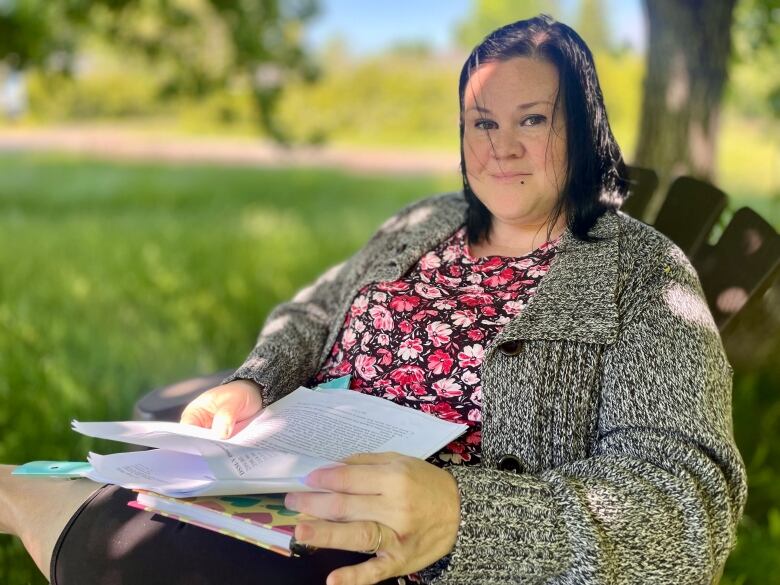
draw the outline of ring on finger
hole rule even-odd
[[[378,537],[376,540],[376,544],[371,550],[361,551],[367,554],[371,555],[376,554],[379,550],[381,546],[383,538],[383,532],[379,523],[374,521],[374,525],[377,527],[378,533]]]

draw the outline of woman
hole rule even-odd
[[[344,551],[319,560],[328,585],[378,582],[399,575],[435,583],[709,583],[716,579],[733,544],[746,493],[744,468],[733,440],[730,415],[731,371],[695,273],[679,249],[651,228],[615,211],[626,194],[622,157],[609,128],[591,54],[573,30],[544,16],[501,27],[471,53],[459,79],[463,192],[432,198],[411,206],[387,222],[360,252],[272,313],[248,359],[224,384],[203,394],[185,409],[182,422],[217,428],[229,437],[260,409],[301,385],[352,373],[353,388],[471,425],[466,434],[426,462],[391,453],[355,456],[344,466],[312,473],[306,481],[330,492],[289,495],[286,504],[320,519],[298,526],[295,537],[305,544]],[[189,527],[168,541],[145,533],[142,556],[124,550],[114,565],[83,551],[81,534],[99,531],[100,520],[123,513],[143,523],[149,518],[120,509],[129,496],[118,488],[104,488],[75,515],[65,514],[47,538],[21,535],[42,566],[58,538],[51,576],[64,585],[85,574],[87,563],[101,563],[124,583],[136,582],[126,574],[157,551],[178,574],[195,561],[187,582],[208,582],[207,569],[240,545],[215,535],[208,546],[223,547],[209,558],[202,542],[194,561],[181,543],[204,537]],[[229,558],[242,570],[220,581],[238,582],[249,573],[275,583],[315,581],[312,572],[290,577],[294,567],[257,550]],[[20,524],[26,509],[17,503],[21,484],[3,479],[2,493]],[[66,498],[71,514],[94,486]],[[40,492],[59,498],[52,488],[38,482]]]

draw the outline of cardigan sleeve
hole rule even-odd
[[[746,497],[745,469],[733,438],[731,414],[731,370],[696,277],[688,264],[667,262],[658,265],[646,287],[648,293],[630,309],[616,341],[604,350],[597,438],[589,457],[535,474],[518,475],[494,469],[461,466],[448,468],[458,484],[461,500],[461,521],[454,550],[444,571],[433,580],[436,584],[533,582],[580,583],[711,583],[721,569],[735,541],[735,535]]]

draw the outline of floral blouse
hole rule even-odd
[[[465,227],[461,227],[447,240],[423,256],[407,274],[398,281],[372,283],[361,289],[351,305],[340,333],[319,373],[311,380],[314,384],[351,374],[351,389],[386,398],[402,405],[419,409],[449,421],[468,424],[468,431],[427,460],[436,465],[478,463],[480,458],[482,393],[480,369],[486,347],[502,327],[521,312],[535,292],[542,277],[546,274],[555,255],[560,237],[521,257],[473,257],[468,251]]]

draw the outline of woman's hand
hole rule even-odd
[[[244,428],[252,418],[262,410],[263,406],[259,385],[249,380],[235,380],[235,381],[207,390],[188,404],[182,414],[180,422],[215,430],[221,438],[228,438]]]
[[[422,460],[394,453],[359,454],[344,460],[347,465],[317,470],[307,476],[306,483],[311,486],[330,490],[336,493],[289,493],[284,501],[287,507],[312,515],[323,520],[301,522],[295,529],[295,539],[301,543],[323,548],[333,548],[354,551],[368,551],[380,544],[376,557],[357,565],[344,567],[331,572],[326,585],[355,585],[372,584],[385,579],[414,572],[426,567],[451,552],[454,546],[460,520],[460,504],[458,488],[454,478],[446,471]]]

